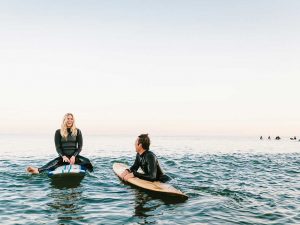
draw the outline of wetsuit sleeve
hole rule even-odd
[[[139,164],[138,154],[137,153],[136,158],[134,164],[130,167],[129,172],[137,171],[138,170],[140,165]]]
[[[75,151],[76,152],[72,155],[76,157],[81,152],[83,144],[83,139],[82,134],[80,130],[81,129],[76,130],[78,131],[76,139],[78,144],[78,149],[79,150]]]
[[[62,157],[63,155],[61,144],[61,137],[60,130],[57,130],[55,133],[55,137],[54,139],[57,153]]]
[[[150,181],[154,181],[158,179],[156,179],[157,171],[157,160],[156,156],[152,154],[148,154],[146,157],[148,170],[148,174],[146,174],[138,173],[137,171],[133,171],[134,176],[142,179]]]

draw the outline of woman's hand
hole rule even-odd
[[[70,163],[70,159],[69,161],[68,157],[64,156],[62,156],[63,162],[67,162]]]
[[[72,156],[69,161],[70,161],[71,166],[72,165],[75,164],[75,156]]]

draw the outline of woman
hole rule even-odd
[[[81,131],[76,127],[75,123],[75,119],[72,113],[67,113],[64,117],[62,122],[61,129],[58,129],[55,134],[55,142],[56,150],[59,156],[45,165],[39,168],[29,166],[27,169],[28,173],[37,174],[47,170],[53,170],[62,165],[69,164],[78,164],[84,166],[91,172],[93,171],[93,166],[88,159],[79,155],[82,149],[83,140]]]

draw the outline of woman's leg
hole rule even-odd
[[[62,158],[63,157],[58,157],[49,162],[45,165],[39,168],[38,169],[38,170],[40,173],[46,170],[53,170],[60,166],[64,164]]]
[[[85,167],[91,172],[93,172],[93,167],[89,159],[82,156],[78,155],[75,160],[75,164],[77,164],[81,165]]]

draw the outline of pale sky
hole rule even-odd
[[[298,102],[300,79],[300,1],[253,1],[238,0],[234,1],[174,1],[122,1],[67,1],[63,0],[51,1],[13,1],[0,1],[0,133],[53,133],[60,126],[63,115],[68,112],[74,113],[78,124],[85,134],[139,134],[145,132],[156,135],[300,135],[300,107]]]

